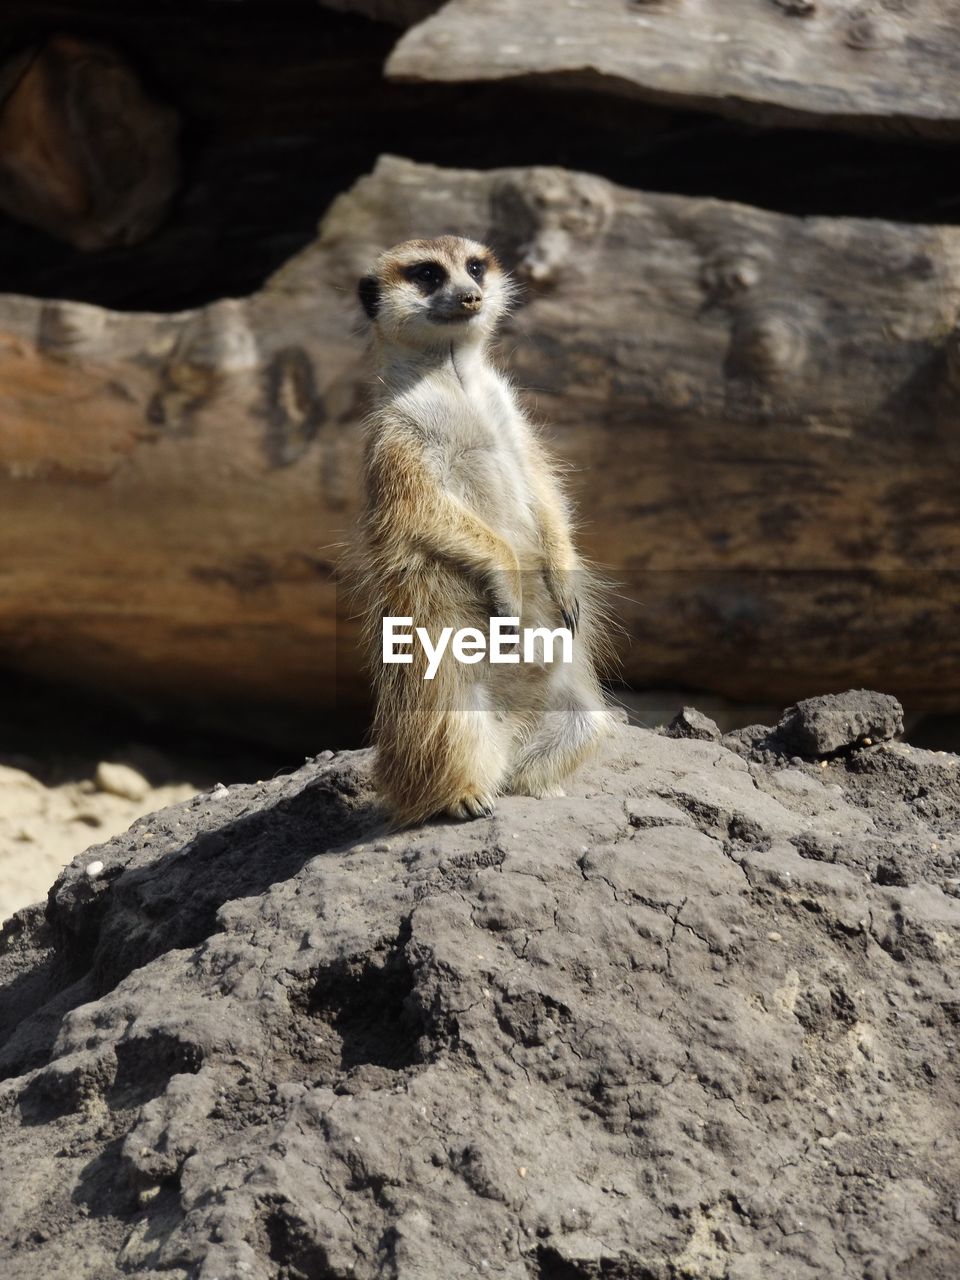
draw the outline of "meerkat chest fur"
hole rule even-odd
[[[482,350],[451,351],[450,359],[428,373],[398,398],[396,408],[416,431],[435,470],[440,485],[478,513],[499,532],[510,537],[518,553],[524,559],[537,548],[537,527],[529,467],[530,428],[505,377],[490,363]]]

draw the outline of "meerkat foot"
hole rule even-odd
[[[463,821],[492,816],[495,807],[493,798],[487,795],[473,791],[469,791],[444,810],[445,814],[454,819]]]
[[[525,795],[540,799],[553,798],[562,798],[566,796],[565,790],[557,784],[548,783],[538,784],[527,781],[519,781],[515,784],[508,784],[508,789],[512,794]]]

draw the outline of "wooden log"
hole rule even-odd
[[[367,374],[355,282],[379,248],[406,237],[456,231],[492,241],[527,287],[502,343],[506,361],[570,473],[587,551],[617,579],[623,674],[637,685],[675,682],[735,697],[782,701],[850,684],[883,687],[915,708],[960,709],[958,462],[960,229],[832,219],[795,219],[722,202],[643,194],[557,168],[454,172],[387,158],[330,208],[315,243],[282,268],[257,295],[174,315],[119,314],[83,304],[0,298],[0,662],[132,693],[290,707],[305,714],[362,696],[351,620],[337,614],[336,556],[356,508],[359,437]]]
[[[177,113],[147,95],[135,71],[111,48],[63,34],[8,60],[0,69],[0,209],[85,251],[139,243],[157,229],[178,186]]]
[[[354,14],[400,27],[408,27],[422,20],[439,8],[444,0],[319,0],[324,7],[341,13]]]
[[[940,137],[960,135],[960,25],[953,7],[936,0],[917,0],[909,5],[833,5],[821,0],[724,0],[724,4],[690,6],[678,0],[545,0],[533,6],[524,0],[449,0],[445,7],[403,36],[387,65],[388,75],[402,80],[477,81],[525,78],[709,110],[763,124],[776,123],[862,129],[883,128]]]

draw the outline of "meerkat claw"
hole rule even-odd
[[[561,616],[565,626],[575,638],[579,621],[579,602],[574,600],[570,607],[561,607]]]
[[[467,794],[446,809],[447,816],[458,820],[465,821],[492,816],[495,807],[492,798],[483,795]]]

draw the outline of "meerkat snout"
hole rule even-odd
[[[457,295],[457,299],[461,309],[467,312],[474,313],[480,310],[482,306],[482,295],[478,290],[474,289],[460,291]]]

